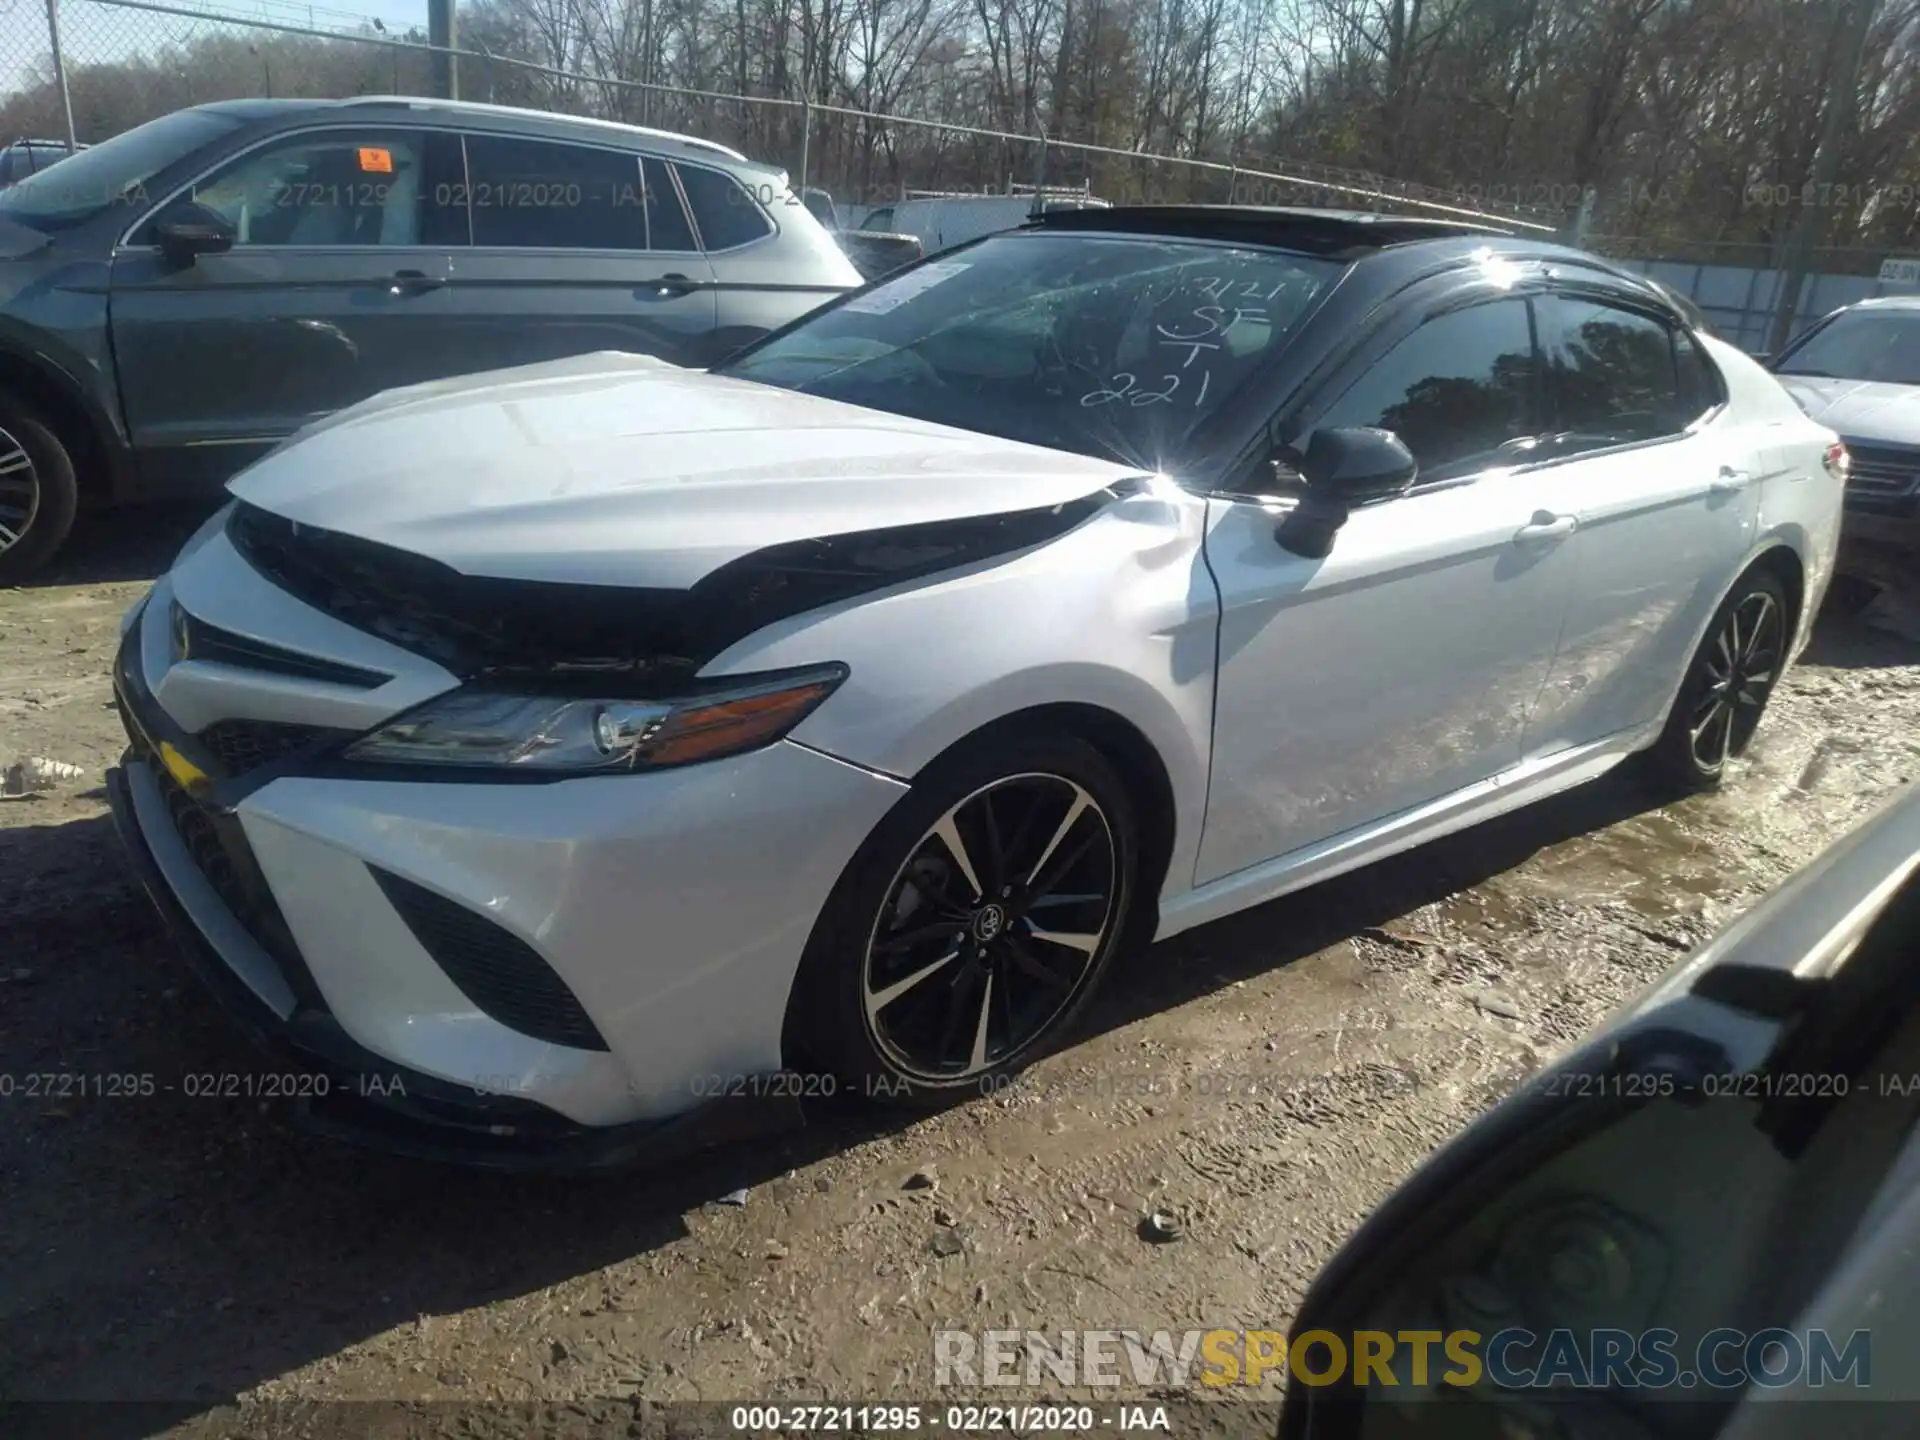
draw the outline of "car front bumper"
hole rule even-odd
[[[303,1117],[320,1128],[443,1159],[561,1167],[614,1165],[791,1121],[799,1084],[777,1084],[787,997],[813,922],[848,859],[905,786],[789,741],[739,757],[657,773],[527,784],[338,778],[297,760],[263,767],[264,783],[190,791],[174,777],[182,754],[213,764],[155,697],[151,674],[168,622],[153,603],[128,627],[114,681],[132,749],[109,785],[117,825],[147,888],[200,973],[257,1042],[325,1080],[322,1096],[306,1081]],[[559,977],[600,1044],[562,1044],[518,1029],[456,982],[444,938],[395,905],[395,883],[432,897],[499,942],[488,953],[527,970],[509,982]]]

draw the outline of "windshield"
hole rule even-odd
[[[1920,385],[1920,310],[1856,310],[1841,314],[1810,337],[1781,361],[1775,373],[1838,378],[1905,385]]]
[[[230,117],[201,110],[183,110],[155,119],[100,144],[82,150],[0,192],[0,215],[44,231],[62,230],[83,223],[116,204],[132,209],[148,204],[145,183],[164,168],[211,141],[231,132],[240,122]]]
[[[926,420],[1157,470],[1202,421],[1228,403],[1259,365],[1279,352],[1292,329],[1345,268],[1339,263],[1281,252],[1157,238],[1024,234],[996,237],[882,283],[719,368],[718,373]]]

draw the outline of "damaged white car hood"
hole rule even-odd
[[[316,423],[230,482],[240,500],[290,520],[427,555],[469,575],[591,584],[685,587],[732,559],[784,541],[1063,505],[1138,472],[1125,466],[678,367],[643,356],[601,353],[389,391]]]

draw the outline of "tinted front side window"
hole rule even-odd
[[[881,410],[1154,469],[1176,461],[1193,430],[1229,405],[1289,341],[1292,328],[1345,269],[1339,263],[1278,251],[1162,239],[1036,234],[997,236],[899,274],[811,318],[722,367],[720,373]]]
[[[250,152],[194,186],[181,200],[210,207],[233,228],[237,246],[403,247],[455,243],[465,218],[435,199],[448,185],[429,165],[427,137],[417,132],[342,130],[299,136]]]
[[[695,165],[681,164],[677,168],[704,246],[709,251],[725,250],[749,243],[771,233],[772,226],[756,199],[733,177],[722,172]]]
[[[485,135],[468,135],[467,146],[474,245],[497,247],[644,250],[648,247],[645,181],[639,156],[629,152]]]
[[[1683,431],[1704,407],[1691,408],[1678,368],[1672,330],[1657,319],[1617,307],[1559,296],[1546,303],[1556,322],[1552,361],[1558,454],[1662,437]]]
[[[1316,423],[1316,428],[1364,426],[1394,430],[1415,456],[1422,480],[1462,474],[1497,463],[1501,446],[1535,434],[1536,361],[1527,301],[1508,298],[1437,316],[1422,325],[1369,368]]]

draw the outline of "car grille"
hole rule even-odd
[[[298,752],[331,732],[318,727],[256,720],[230,719],[217,722],[194,737],[217,760],[225,777],[237,777]]]
[[[1856,443],[1849,439],[1847,446],[1849,457],[1848,489],[1851,494],[1878,499],[1904,498],[1920,487],[1920,451]]]
[[[285,920],[258,867],[238,821],[231,816],[217,816],[196,801],[157,763],[151,768],[173,826],[201,874],[247,933],[277,961],[302,1000],[315,1003],[318,997]]]
[[[366,632],[431,659],[465,678],[494,669],[551,667],[563,661],[598,666],[618,660],[642,674],[664,668],[679,677],[697,667],[680,651],[679,623],[684,591],[551,583],[465,575],[433,559],[354,536],[295,523],[241,502],[229,517],[227,534],[236,551],[259,573],[304,602]]]
[[[390,873],[369,866],[384,893],[427,952],[466,997],[485,1014],[506,1027],[536,1039],[580,1049],[606,1051],[608,1045],[566,984],[529,945],[473,910]]]

